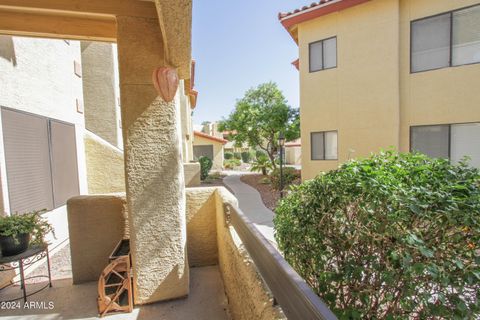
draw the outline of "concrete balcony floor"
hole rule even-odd
[[[190,269],[190,294],[187,298],[136,307],[131,314],[116,314],[105,317],[105,319],[140,320],[156,319],[169,320],[195,319],[200,320],[220,320],[229,319],[228,307],[222,280],[218,266],[210,266]],[[26,309],[6,310],[3,306],[0,312],[0,319],[45,320],[62,319],[98,319],[97,304],[97,283],[93,282],[73,286],[70,278],[63,280],[54,280],[52,288],[48,288],[30,297],[28,301],[45,302],[46,307],[51,300],[54,304],[54,308],[50,310],[32,309]],[[6,300],[11,294],[21,295],[20,287],[13,287],[0,292],[0,300]],[[34,289],[37,284],[33,284],[29,289]]]

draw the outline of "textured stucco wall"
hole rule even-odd
[[[88,190],[89,194],[100,194],[120,192],[125,192],[124,159],[123,152],[97,136],[87,131],[84,138],[86,155]]]
[[[410,126],[419,125],[447,124],[469,122],[480,122],[480,92],[478,88],[480,76],[480,64],[465,65],[410,74],[410,21],[417,19],[434,15],[480,3],[480,0],[401,0],[400,11],[400,98],[401,103],[400,150],[406,152],[410,150]]]
[[[187,246],[189,265],[193,267],[212,265],[218,264],[217,232],[216,219],[216,198],[215,196],[216,188],[198,188],[188,189],[186,190],[187,208]]]
[[[199,163],[195,163],[184,163],[184,167],[185,183],[186,187],[193,187],[200,186],[201,182],[200,175],[200,170],[201,168]]]
[[[107,43],[82,41],[81,44],[83,92],[85,115],[85,125],[88,130],[94,133],[115,146],[119,146],[118,136],[119,122],[117,118],[118,92],[116,88],[119,82],[115,78],[116,74],[114,59],[115,59],[114,52],[115,48],[113,44]]]
[[[237,206],[237,200],[227,189],[219,187],[207,188],[186,188],[187,249],[190,267],[196,267],[219,264],[229,302],[229,308],[233,319],[263,319],[267,320],[276,319],[285,319],[279,306],[273,307],[273,298],[233,227],[225,226],[223,204],[228,203]],[[125,196],[121,194],[110,195],[83,196],[70,199],[68,203],[72,260],[72,267],[74,283],[79,283],[87,281],[97,281],[100,273],[107,264],[108,256],[119,239],[123,237],[128,237],[129,232],[127,220]],[[158,272],[162,265],[151,269],[152,273]],[[153,232],[150,237],[154,238],[159,235]]]
[[[134,278],[134,299],[136,304],[142,304],[188,296],[189,288],[189,271],[186,250],[185,185],[183,168],[179,93],[172,102],[166,103],[157,95],[152,82],[152,72],[158,67],[165,65],[163,44],[158,20],[133,17],[117,17],[118,53],[120,70],[121,102],[124,143],[127,199],[131,237],[131,248]]]
[[[213,156],[214,156],[212,169],[217,170],[222,170],[223,168],[224,154],[224,146],[222,143],[210,140],[199,136],[194,136],[193,146],[213,145]]]
[[[300,60],[300,107],[302,146],[302,179],[314,178],[319,172],[336,168],[350,157],[361,157],[391,146],[398,147],[399,139],[399,0],[374,0],[300,24],[298,28]],[[337,68],[310,73],[308,48],[310,43],[327,38],[337,36]],[[310,132],[338,130],[338,160],[311,160],[311,151]]]
[[[244,320],[257,319],[261,320],[286,319],[279,306],[273,306],[273,297],[271,293],[261,277],[253,261],[243,245],[234,228],[225,226],[225,217],[223,203],[229,203],[238,207],[237,199],[225,188],[218,188],[215,194],[216,198],[216,210],[217,238],[219,258],[219,265],[222,275],[226,292],[229,302],[229,309],[233,319],[240,320]]]
[[[111,195],[81,196],[72,198],[67,202],[68,214],[68,222],[69,228],[73,283],[77,284],[90,281],[97,281],[102,271],[109,263],[108,258],[115,246],[120,240],[128,235],[128,228],[126,225],[126,202],[124,194]]]

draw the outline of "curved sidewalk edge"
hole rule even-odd
[[[240,208],[243,212],[253,223],[266,238],[276,247],[277,247],[274,237],[274,228],[273,221],[274,213],[265,206],[258,191],[240,180],[242,173],[229,173],[223,180],[226,185],[235,193],[235,197],[238,199]]]

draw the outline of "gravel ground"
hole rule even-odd
[[[241,181],[249,185],[254,188],[259,192],[264,203],[266,207],[273,211],[275,209],[279,199],[280,199],[280,193],[272,188],[270,184],[263,184],[259,182],[261,180],[266,177],[260,174],[250,174],[248,175],[244,175],[241,177]]]

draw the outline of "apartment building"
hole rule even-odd
[[[125,176],[119,86],[117,50],[116,44],[104,42],[85,42],[70,40],[34,38],[5,35],[0,35],[0,215],[20,214],[35,210],[48,209],[47,218],[54,226],[57,239],[51,239],[54,248],[68,242],[66,203],[69,198],[79,195],[125,192]],[[191,116],[192,110],[195,106],[197,93],[193,88],[193,79],[181,80],[176,98],[179,102],[182,131],[182,153],[188,185],[200,183],[190,181],[199,174],[200,165],[188,163],[193,160],[193,130]]]
[[[401,152],[418,151],[433,157],[443,157],[455,162],[468,155],[471,165],[480,167],[480,25],[480,0],[324,0],[291,12],[279,14],[279,20],[299,46],[299,59],[296,63],[300,73],[300,105],[302,148],[302,178],[307,179],[315,177],[318,173],[336,168],[348,159],[367,156],[382,149],[393,147]]]

